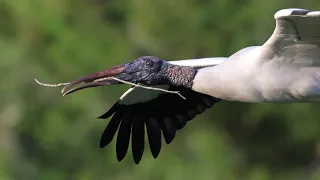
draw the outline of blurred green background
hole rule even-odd
[[[260,45],[272,34],[275,24],[273,16],[278,9],[296,7],[320,11],[320,0],[174,0],[43,0],[0,0],[0,180],[20,179],[25,180],[75,180],[110,179],[119,180],[132,179],[177,180],[181,179],[222,180],[269,180],[320,179],[320,110],[320,104],[255,104],[224,102],[218,104],[193,120],[181,131],[170,145],[164,145],[158,158],[154,160],[148,148],[139,166],[135,165],[130,150],[123,162],[117,163],[114,142],[105,149],[99,149],[100,136],[109,120],[94,119],[106,111],[128,87],[127,85],[106,88],[102,87],[85,90],[69,96],[61,97],[60,88],[48,88],[39,86],[34,82],[34,78],[49,83],[65,82],[96,71],[135,59],[143,55],[152,55],[167,60],[220,56],[228,56],[245,46]]]

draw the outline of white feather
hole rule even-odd
[[[189,66],[197,68],[200,68],[214,66],[219,64],[226,60],[228,58],[222,57],[213,57],[209,58],[193,59],[181,60],[169,61],[169,63],[182,66]]]
[[[284,9],[280,10],[275,13],[274,18],[277,19],[284,17],[290,16],[294,10],[295,11],[306,12],[307,14],[308,10],[296,8],[287,8],[289,9]]]

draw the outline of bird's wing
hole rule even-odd
[[[103,148],[111,142],[117,130],[118,132],[116,147],[117,158],[120,162],[125,156],[129,146],[130,137],[131,135],[132,152],[134,160],[137,164],[140,162],[144,151],[145,132],[147,135],[150,148],[153,156],[156,158],[160,152],[161,146],[161,131],[166,143],[169,144],[174,139],[176,131],[184,127],[188,121],[194,118],[198,114],[202,113],[220,100],[210,96],[206,95],[181,87],[161,86],[161,88],[167,88],[172,91],[177,91],[187,99],[185,100],[175,94],[132,87],[110,108],[110,110],[98,118],[105,119],[112,116],[110,121],[102,135],[100,142],[100,147]]]
[[[213,66],[220,64],[226,60],[228,59],[225,57],[212,57],[210,58],[206,58],[194,59],[178,60],[172,61],[168,61],[168,63],[176,65],[184,66],[188,66],[193,67],[198,69],[201,68]]]
[[[284,9],[275,13],[274,17],[276,20],[276,27],[272,35],[268,40],[262,47],[262,59],[268,60],[272,59],[276,59],[285,62],[291,63],[295,63],[301,65],[305,65],[320,66],[320,11],[312,11],[301,9]]]

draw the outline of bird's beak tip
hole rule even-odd
[[[67,85],[61,90],[62,96],[65,96],[79,90],[91,87],[103,86],[116,84],[120,82],[108,79],[108,78],[119,75],[124,72],[126,68],[125,65],[120,65],[112,68],[100,71],[83,77],[73,81],[69,84]],[[81,83],[83,83],[84,84],[77,87],[72,87]]]
[[[63,97],[66,89],[66,85],[61,91],[61,92],[63,95]]]

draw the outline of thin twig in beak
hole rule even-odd
[[[110,77],[105,79],[111,79],[121,82],[125,84],[133,85],[133,86],[142,88],[150,90],[162,91],[167,93],[176,94],[182,98],[182,99],[186,100],[186,99],[183,95],[178,92],[180,91],[171,91],[159,88],[152,87],[146,86],[139,84],[132,83],[127,81],[122,80],[115,77]]]
[[[69,82],[65,83],[53,84],[49,84],[43,83],[38,80],[36,78],[34,79],[36,83],[42,86],[49,87],[56,87],[65,86],[71,83]]]
[[[106,78],[101,78],[94,81],[92,82],[98,82],[110,79],[118,81],[122,83],[131,85],[137,87],[146,89],[151,90],[161,91],[164,92],[173,94],[177,94],[179,96],[183,99],[186,100],[186,97],[185,97],[177,91],[171,91],[159,88],[152,87],[146,86],[139,84],[137,84],[130,82],[119,79],[115,77],[108,77]],[[65,86],[69,84],[70,84],[70,82],[64,83],[53,84],[49,84],[43,83],[38,80],[36,78],[34,79],[36,83],[42,86],[49,87],[56,87]],[[63,96],[65,95],[64,93]]]

